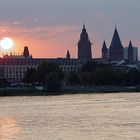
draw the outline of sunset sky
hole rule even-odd
[[[47,57],[45,58],[54,57],[63,57],[66,55],[66,51],[69,49],[72,57],[74,58],[77,57],[77,45],[81,31],[83,22],[85,23],[90,39],[93,44],[92,48],[93,52],[93,57],[100,57],[102,44],[104,39],[106,40],[107,46],[109,46],[111,41],[114,30],[116,24],[124,47],[128,46],[129,39],[132,39],[133,45],[139,47],[140,51],[140,19],[139,15],[140,11],[140,0],[1,0],[0,7],[0,38],[7,37],[7,36],[13,39],[15,43],[13,49],[6,51],[1,49],[0,54],[14,52],[17,54],[18,52],[22,53],[24,46],[29,46],[30,51],[33,55],[33,57]]]

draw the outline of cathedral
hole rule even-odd
[[[107,60],[111,62],[114,61],[118,61],[118,62],[122,60],[125,60],[129,62],[130,63],[134,62],[138,60],[138,48],[133,46],[131,41],[130,40],[129,46],[124,48],[121,42],[119,34],[117,29],[115,26],[115,29],[111,43],[109,48],[108,49],[105,40],[102,47],[102,59]]]

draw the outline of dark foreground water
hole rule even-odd
[[[140,93],[124,93],[118,94],[107,94],[85,95],[69,95],[49,97],[0,97],[0,140],[125,140],[140,140]]]

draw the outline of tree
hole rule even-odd
[[[117,74],[116,71],[111,67],[110,66],[106,67],[96,68],[94,72],[92,74],[91,72],[90,79],[90,83],[94,84],[93,83],[98,86],[109,85],[116,85],[117,78]]]
[[[126,85],[127,85],[131,86],[136,85],[140,83],[140,73],[136,68],[133,68],[129,69],[126,73],[125,77],[125,81]]]
[[[105,84],[105,77],[102,69],[97,68],[90,76],[90,83],[93,84],[97,86],[101,86]]]
[[[41,64],[37,69],[37,78],[38,82],[46,83],[45,82],[45,80],[46,76],[53,72],[54,72],[58,73],[58,77],[60,81],[62,81],[64,77],[64,75],[63,71],[59,68],[58,64],[49,62],[45,62]]]
[[[58,92],[60,90],[61,86],[61,81],[63,80],[64,76],[64,74],[56,63],[45,62],[41,64],[37,69],[38,70],[32,69],[28,69],[26,73],[24,78],[24,82],[32,83],[35,82],[44,83],[42,84],[46,85],[48,93],[49,92]]]
[[[81,68],[81,72],[84,72],[88,73],[93,72],[98,65],[99,64],[97,64],[93,62],[88,62],[84,64]]]
[[[76,72],[70,72],[68,76],[68,82],[73,85],[81,83],[80,82],[79,74]]]
[[[90,74],[88,73],[81,73],[80,76],[80,81],[82,85],[88,85],[90,80],[89,81],[90,77]]]
[[[5,79],[0,79],[0,89],[1,87],[5,87],[9,86],[9,84],[7,80]]]
[[[32,83],[32,85],[35,81],[36,83],[37,77],[37,71],[35,69],[31,68],[32,69],[28,69],[25,74],[23,81],[23,82],[28,83]]]
[[[107,67],[111,67],[111,65],[107,64],[102,64],[104,63],[99,64],[95,62],[88,62],[84,64],[81,68],[81,72],[87,73],[91,73],[92,72],[97,68]]]
[[[56,72],[52,72],[48,74],[46,78],[46,82],[47,88],[46,89],[48,93],[55,93],[60,91],[61,87],[61,82],[59,78],[59,74]]]

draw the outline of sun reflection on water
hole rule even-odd
[[[0,117],[0,139],[3,140],[10,140],[15,139],[18,134],[20,131],[20,127],[17,121],[14,117],[6,116],[2,117]]]

